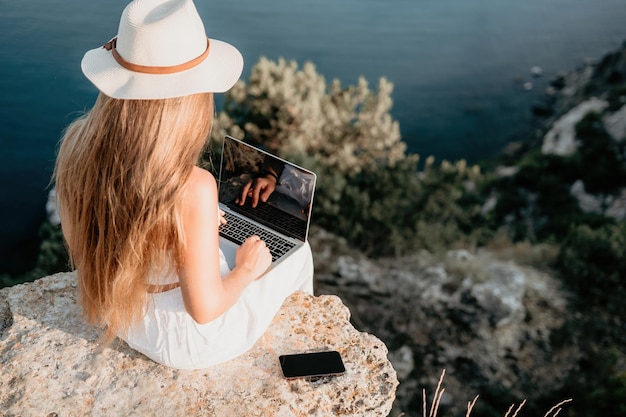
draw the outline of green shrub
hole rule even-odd
[[[614,194],[620,191],[626,184],[626,143],[613,140],[605,130],[601,115],[594,113],[590,113],[578,123],[576,129],[577,137],[580,141],[579,151],[569,158],[569,163],[575,166],[579,178],[584,182],[586,191],[593,194]]]
[[[480,239],[477,226],[483,222],[479,200],[470,196],[471,192],[465,189],[465,183],[479,176],[477,172],[460,164],[454,166],[449,164],[421,172],[417,170],[417,156],[410,155],[391,166],[381,166],[352,175],[341,174],[328,167],[318,166],[319,186],[316,195],[316,208],[313,219],[316,224],[344,237],[354,246],[372,256],[395,256],[414,252],[420,248],[438,252],[454,245],[471,245]]]
[[[604,129],[600,115],[593,113],[586,116],[577,126],[577,137],[580,142],[579,150],[570,156],[544,155],[538,148],[524,155],[518,164],[519,172],[514,176],[495,179],[490,186],[498,194],[498,203],[492,215],[492,228],[503,224],[507,225],[514,241],[527,240],[534,242],[559,241],[566,235],[572,225],[587,224],[596,227],[612,222],[600,213],[584,213],[579,209],[577,200],[570,194],[570,188],[575,181],[582,180],[586,191],[601,198],[619,193],[626,185],[626,144],[617,142],[611,139]]]
[[[619,362],[626,360],[626,357],[617,349],[610,349],[603,352],[603,356],[601,360],[605,364],[601,368],[603,372],[595,372],[598,380],[593,382],[588,396],[581,397],[586,401],[582,405],[589,410],[589,415],[605,415],[626,416],[626,371],[618,371]]]
[[[406,146],[401,140],[399,126],[389,113],[393,103],[391,96],[393,85],[384,78],[380,79],[377,91],[370,91],[367,81],[361,77],[356,86],[342,87],[337,79],[328,86],[323,76],[317,73],[313,64],[308,62],[300,69],[295,61],[279,60],[275,63],[263,57],[252,69],[248,82],[240,81],[225,94],[224,110],[216,117],[213,136],[219,141],[225,132],[254,144],[261,145],[271,152],[283,157],[301,154],[309,156],[326,165],[332,166],[345,173],[357,173],[364,167],[393,164],[404,157]]]
[[[309,62],[301,70],[296,63],[282,60],[275,62],[263,58],[254,67],[247,83],[240,82],[226,94],[224,111],[217,116],[212,138],[217,144],[226,133],[241,137],[278,155],[300,163],[319,174],[312,222],[345,238],[353,245],[371,256],[400,255],[419,249],[441,250],[454,244],[466,244],[478,241],[476,229],[485,223],[480,211],[481,202],[477,193],[466,189],[467,183],[480,180],[480,171],[462,161],[452,164],[445,161],[435,167],[433,158],[428,158],[423,171],[418,171],[419,155],[406,155],[397,122],[390,115],[392,85],[383,78],[379,82],[377,91],[370,91],[367,83],[362,77],[356,86],[342,87],[336,79],[329,86]]]
[[[59,272],[64,272],[70,270],[69,257],[60,225],[54,225],[46,221],[41,227],[39,233],[41,240],[40,248],[35,270],[30,274],[34,280],[43,276]]]
[[[59,225],[54,225],[46,221],[41,226],[39,232],[39,236],[41,240],[38,256],[35,267],[30,271],[18,276],[0,275],[0,288],[14,285],[35,280],[42,277],[59,272],[69,271],[69,259],[61,229]]]
[[[558,266],[566,283],[580,296],[580,300],[593,306],[599,306],[626,319],[626,283],[623,278],[626,274],[626,223],[608,225],[595,229],[585,225],[574,226],[563,242],[558,259]]]
[[[572,417],[621,416],[626,416],[626,373],[623,368],[623,364],[626,359],[622,346],[609,346],[601,347],[598,338],[596,342],[592,349],[588,347],[584,350],[584,355],[579,362],[579,369],[572,373],[563,387],[545,398],[537,401],[542,404],[549,404],[556,398],[568,397],[573,399],[573,406],[566,412],[565,416]],[[584,337],[593,338],[600,336],[592,330],[591,334],[585,332]],[[605,341],[602,345],[606,345]]]
[[[575,175],[571,173],[571,168],[563,158],[550,155],[544,155],[536,151],[526,155],[518,165],[519,171],[515,176],[496,179],[492,185],[498,196],[498,202],[492,214],[492,224],[497,225],[508,225],[513,241],[527,240],[533,242],[539,242],[549,240],[557,236],[562,236],[566,233],[572,221],[572,217],[581,215],[576,202],[569,192],[569,188]]]

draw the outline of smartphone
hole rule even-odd
[[[335,351],[322,351],[316,352],[293,354],[278,356],[284,377],[288,379],[304,377],[305,378],[326,376],[339,375],[345,373],[345,368],[339,352]]]

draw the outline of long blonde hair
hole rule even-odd
[[[128,327],[142,316],[147,300],[147,285],[150,274],[170,268],[179,268],[183,263],[184,237],[182,230],[180,203],[186,181],[203,150],[209,135],[213,116],[213,95],[207,93],[178,98],[155,100],[118,100],[100,94],[93,108],[85,115],[68,126],[61,143],[55,167],[57,200],[72,265],[77,269],[82,307],[89,323],[106,325],[105,342],[110,342],[118,331]]]

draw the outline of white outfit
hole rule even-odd
[[[126,341],[129,346],[161,364],[180,369],[202,369],[234,358],[249,350],[263,334],[287,297],[298,289],[313,294],[313,263],[310,247],[307,243],[269,270],[265,275],[248,286],[235,304],[218,318],[207,324],[197,324],[185,310],[180,288],[160,293],[149,294],[150,301],[144,319],[125,332],[121,332],[117,335]],[[224,255],[220,249],[220,264],[222,277],[230,271]],[[176,282],[179,277],[170,277],[164,282]]]

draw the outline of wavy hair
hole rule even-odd
[[[120,329],[125,329],[142,317],[147,300],[148,279],[153,273],[169,271],[182,265],[185,243],[181,220],[181,199],[186,181],[207,143],[213,119],[213,94],[206,93],[177,98],[154,100],[119,100],[100,94],[93,108],[67,127],[57,157],[54,176],[63,230],[70,256],[71,265],[77,270],[81,305],[90,324],[107,326],[102,339],[109,344]]]

